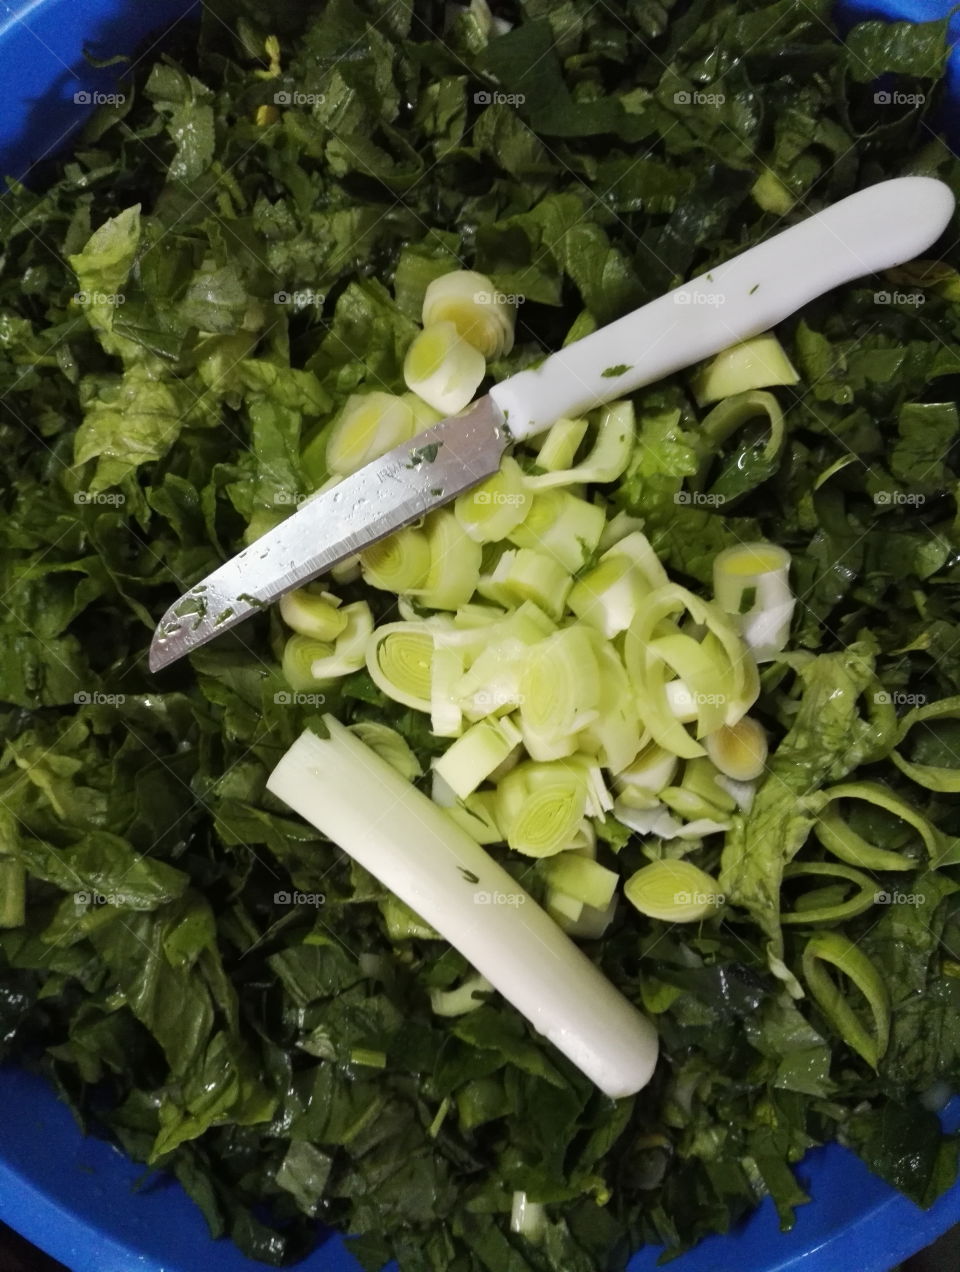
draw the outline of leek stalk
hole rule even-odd
[[[612,985],[506,871],[425,796],[330,715],[324,717],[327,739],[306,731],[286,753],[268,779],[268,789],[336,843],[454,945],[475,969],[612,1099],[635,1093],[650,1081],[658,1051],[655,1029]]]

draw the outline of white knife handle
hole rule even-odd
[[[945,230],[954,211],[954,198],[946,184],[929,177],[914,176],[889,180],[855,193],[550,356],[536,369],[522,371],[497,385],[490,394],[505,415],[512,438],[523,439],[544,430],[561,416],[578,416],[598,405],[628,393],[769,329],[812,300],[846,282],[906,262],[930,247]]]

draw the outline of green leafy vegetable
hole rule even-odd
[[[934,133],[941,108],[946,23],[857,23],[840,39],[826,1],[594,6],[586,0],[463,7],[339,0],[320,6],[221,0],[134,67],[126,103],[97,112],[70,156],[0,201],[0,986],[3,1055],[47,1071],[86,1123],[178,1178],[219,1233],[265,1263],[295,1262],[314,1242],[316,1221],[359,1235],[352,1250],[371,1272],[396,1255],[404,1272],[611,1272],[643,1241],[683,1250],[772,1195],[784,1227],[807,1197],[791,1170],[810,1146],[839,1136],[894,1185],[926,1206],[955,1180],[958,1148],[919,1099],[935,1082],[960,1083],[960,827],[958,415],[960,256],[951,232],[920,261],[837,290],[776,330],[793,374],[710,413],[698,405],[695,369],[633,395],[637,434],[626,470],[601,493],[694,593],[708,595],[717,553],[748,542],[789,550],[796,609],[787,653],[765,667],[754,713],[770,752],[750,807],[699,841],[633,834],[610,812],[599,831],[598,868],[627,879],[661,859],[688,858],[724,896],[682,931],[623,904],[586,955],[658,1024],[664,1060],[641,1099],[607,1101],[495,995],[461,1016],[438,1016],[430,1003],[468,978],[465,962],[361,869],[265,793],[265,779],[285,749],[326,710],[350,725],[393,728],[422,772],[449,743],[360,669],[315,693],[291,693],[280,674],[281,626],[268,610],[156,679],[144,661],[152,625],[176,596],[283,518],[326,480],[329,432],[352,394],[404,394],[403,366],[430,284],[455,269],[481,272],[516,316],[516,344],[487,367],[497,380],[723,261],[827,203],[905,169],[938,175],[960,192],[960,167]],[[852,943],[889,990],[889,1038],[843,973],[805,994],[803,951],[827,935]],[[336,594],[390,622],[391,596],[347,577]],[[545,1207],[539,1243],[509,1231],[513,1194]],[[829,831],[880,855],[837,874]],[[610,545],[584,535],[567,570],[586,577]],[[548,880],[505,848],[491,850],[538,897]],[[831,815],[830,787],[890,789],[889,802],[850,797]],[[414,701],[423,701],[422,649],[407,651]]]

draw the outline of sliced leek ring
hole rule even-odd
[[[434,322],[415,337],[406,354],[403,371],[407,387],[444,416],[455,415],[471,402],[486,372],[486,365],[483,354],[461,337],[453,322]]]

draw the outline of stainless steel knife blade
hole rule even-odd
[[[451,417],[372,462],[331,489],[302,505],[295,513],[187,591],[162,617],[148,653],[150,670],[157,671],[245,620],[289,591],[312,580],[341,561],[448,502],[496,472],[509,439],[501,409],[486,395],[459,416]]]

